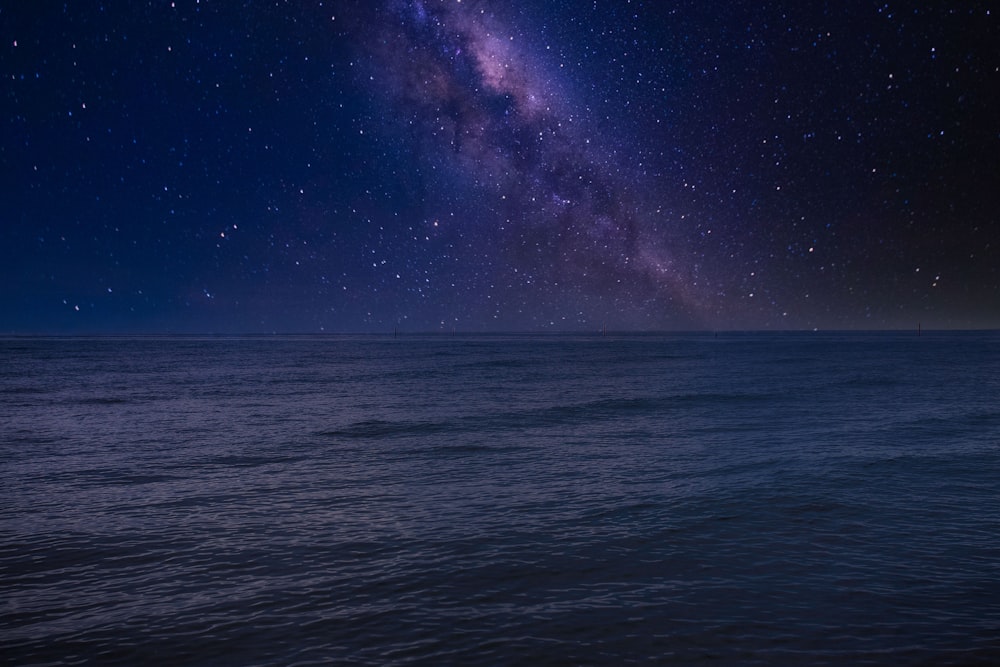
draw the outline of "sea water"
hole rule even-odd
[[[9,664],[219,664],[496,665],[649,664],[988,664],[1000,661],[1000,333],[909,333],[478,336],[0,339],[0,658]]]

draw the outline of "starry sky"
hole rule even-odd
[[[70,2],[0,0],[0,174],[0,333],[244,333],[289,332],[682,330],[1000,327],[1000,9],[987,2],[705,2],[701,0],[409,0]]]

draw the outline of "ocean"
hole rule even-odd
[[[1000,664],[1000,332],[631,334],[630,335],[466,335],[66,338],[0,338],[0,658],[5,664],[420,665],[729,665]]]

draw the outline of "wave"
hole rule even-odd
[[[861,388],[870,388],[898,386],[902,383],[899,378],[892,377],[881,375],[854,375],[843,380],[837,384],[837,386]]]
[[[508,359],[495,359],[465,363],[457,365],[458,368],[475,369],[508,369],[529,368],[537,366],[537,362],[531,359],[521,358],[512,358]]]
[[[204,459],[202,463],[206,465],[229,467],[255,467],[276,464],[294,463],[303,460],[303,457],[283,456],[250,455],[226,454],[228,455],[219,455]]]
[[[118,405],[132,402],[131,399],[121,397],[109,396],[107,397],[86,397],[80,399],[74,402],[81,405]]]
[[[0,387],[0,394],[13,395],[13,396],[26,394],[27,395],[52,393],[52,388],[32,386],[11,386],[9,387]]]
[[[340,427],[318,431],[316,436],[349,439],[376,439],[475,432],[520,431],[529,428],[540,428],[637,418],[642,415],[658,415],[667,414],[676,409],[688,409],[693,405],[722,408],[738,403],[765,401],[772,399],[773,394],[718,393],[692,394],[658,397],[612,398],[518,410],[468,415],[439,420],[395,420],[369,419],[353,422]]]
[[[451,430],[447,422],[411,421],[406,420],[398,421],[379,420],[375,419],[358,421],[336,429],[320,431],[316,435],[349,438],[362,438],[366,439],[383,438],[405,435],[438,433]]]
[[[129,486],[136,486],[149,484],[172,483],[185,477],[164,473],[132,471],[102,467],[98,468],[76,469],[45,472],[43,476],[48,483],[57,483],[66,487],[89,488],[103,489],[108,487]]]

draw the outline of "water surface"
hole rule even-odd
[[[480,336],[0,339],[0,654],[11,664],[53,663],[408,664],[990,664],[1000,657],[1000,334],[819,334],[634,335],[630,336]]]

